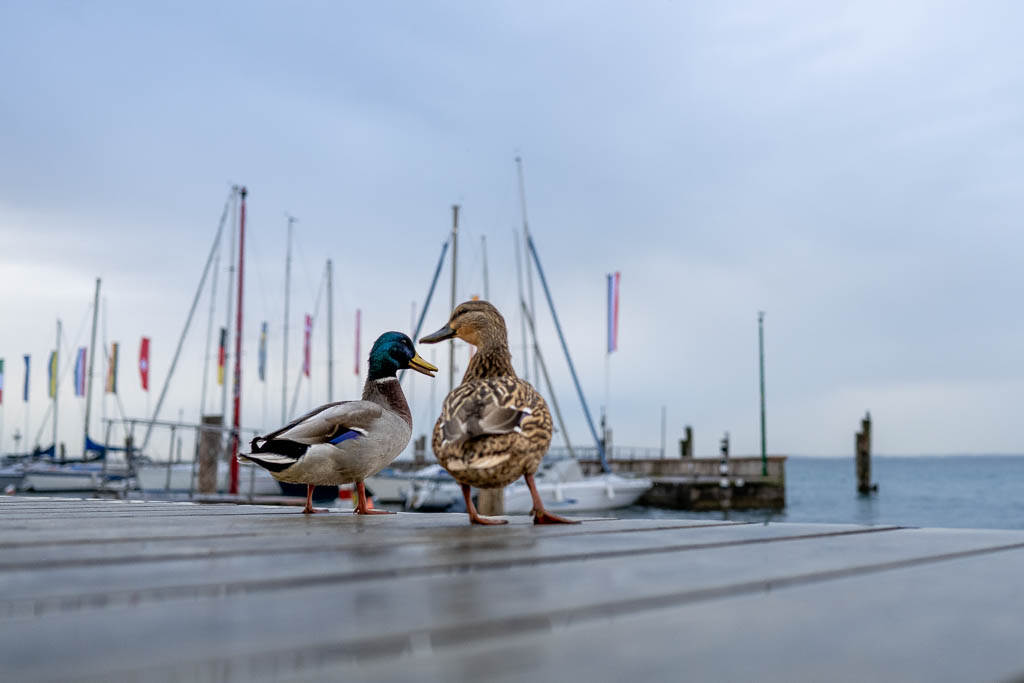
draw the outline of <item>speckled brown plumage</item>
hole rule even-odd
[[[439,462],[459,483],[481,488],[497,488],[509,485],[521,476],[535,473],[549,446],[553,428],[551,416],[545,401],[530,383],[517,377],[512,365],[504,319],[491,304],[481,301],[462,303],[452,314],[449,325],[459,336],[478,347],[460,384],[446,398],[433,432],[432,447]]]

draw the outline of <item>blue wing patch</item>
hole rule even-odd
[[[350,429],[339,434],[330,440],[329,443],[336,445],[347,440],[356,438],[362,435],[361,432],[354,429]]]

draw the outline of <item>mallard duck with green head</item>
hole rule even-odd
[[[312,507],[313,486],[355,483],[358,497],[355,513],[360,514],[387,514],[387,511],[371,509],[367,503],[364,480],[377,473],[393,461],[408,444],[412,431],[411,412],[396,374],[400,369],[412,369],[432,377],[438,369],[418,356],[410,338],[401,332],[385,332],[375,342],[369,355],[369,368],[361,400],[336,402],[321,406],[272,433],[254,438],[251,443],[251,453],[237,456],[240,462],[256,464],[266,469],[280,482],[307,484],[307,498],[304,513],[321,512]]]
[[[498,310],[489,302],[476,300],[463,303],[456,307],[446,325],[436,332],[420,339],[420,343],[434,343],[457,337],[477,347],[460,385],[448,393],[433,431],[432,446],[438,461],[461,485],[471,522],[475,524],[504,524],[508,521],[479,516],[471,497],[471,488],[503,488],[523,476],[534,500],[532,513],[535,524],[576,523],[545,511],[535,485],[534,476],[551,441],[553,424],[546,402],[531,384],[517,377],[512,364],[505,322]]]

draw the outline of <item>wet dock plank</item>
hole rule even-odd
[[[522,516],[503,528],[469,527],[463,515],[406,514],[364,518],[341,512],[307,517],[282,507],[195,505],[0,497],[0,658],[11,680],[544,680],[569,676],[577,680],[668,680],[1005,680],[1024,675],[1022,648],[1004,646],[1024,636],[1024,532],[829,525],[591,519],[580,526],[534,527]]]

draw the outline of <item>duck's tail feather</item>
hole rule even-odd
[[[240,463],[250,463],[258,465],[272,472],[280,472],[290,467],[300,460],[308,449],[308,445],[289,440],[277,439],[268,439],[264,437],[256,437],[251,442],[251,452],[247,454],[238,454],[237,458]]]

